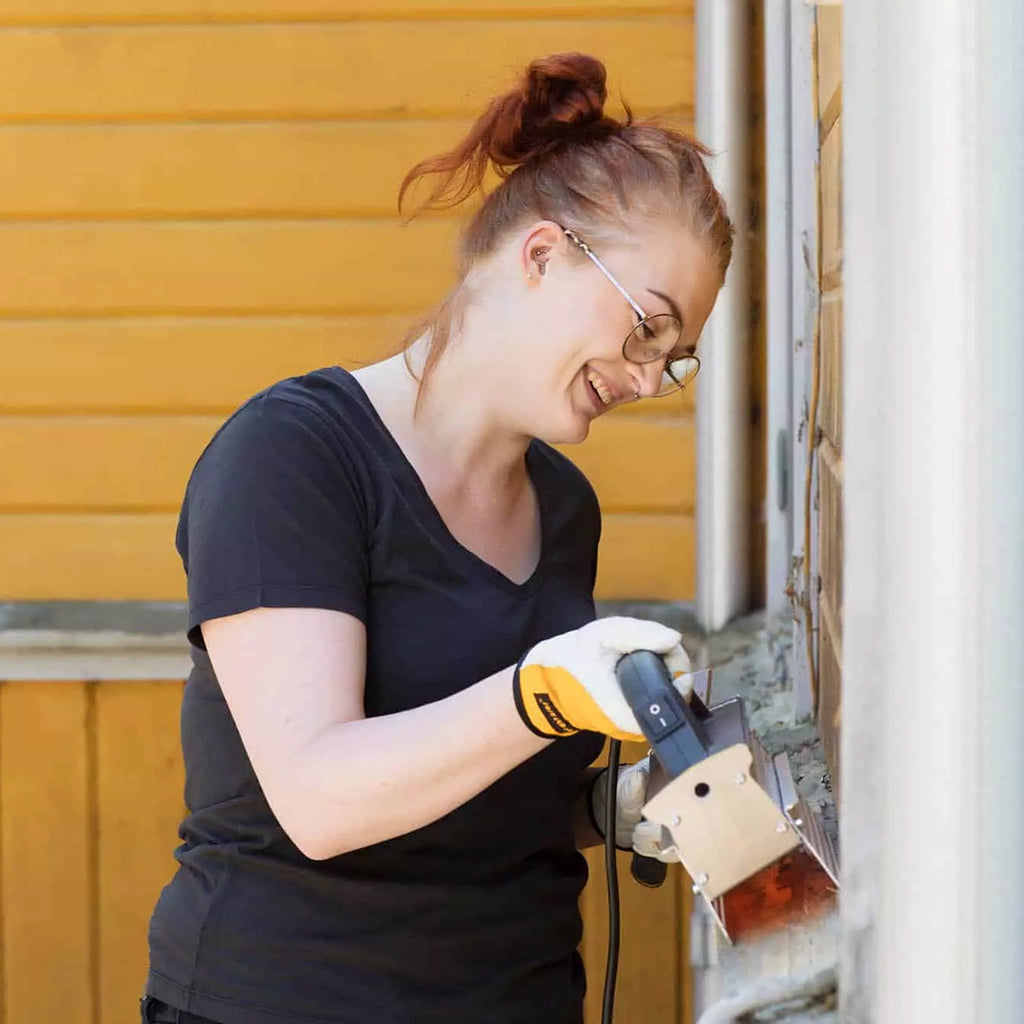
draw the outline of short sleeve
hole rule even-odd
[[[188,576],[189,638],[197,647],[204,647],[199,626],[205,621],[260,607],[317,607],[347,612],[365,621],[369,568],[369,532],[366,487],[361,485],[351,447],[354,442],[342,436],[309,406],[263,393],[242,407],[220,430],[199,459],[188,485],[177,532],[177,546]]]

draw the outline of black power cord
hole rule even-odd
[[[620,937],[620,915],[616,849],[616,804],[621,745],[620,741],[612,739],[609,744],[608,782],[605,795],[605,828],[604,845],[608,903],[608,946],[602,1012],[602,1024],[612,1024],[613,1020]]]

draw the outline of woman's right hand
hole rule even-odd
[[[681,645],[681,634],[656,622],[626,617],[609,617],[595,620],[577,629],[542,641],[528,651],[517,666],[513,681],[516,707],[527,726],[538,735],[548,737],[567,736],[581,730],[597,731],[620,740],[643,742],[640,726],[622,693],[616,678],[616,667],[622,656],[641,650],[648,650],[662,656],[679,692],[685,699],[690,693],[690,659]]]

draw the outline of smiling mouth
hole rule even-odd
[[[606,406],[611,404],[613,400],[613,395],[599,376],[592,371],[589,371],[586,376],[587,383],[597,396],[601,403]]]

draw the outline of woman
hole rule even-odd
[[[351,374],[334,367],[282,382],[251,399],[224,425],[197,463],[186,493],[176,542],[187,572],[194,663],[181,711],[188,808],[175,876],[161,896],[152,920],[145,1020],[363,1024],[579,1022],[583,995],[577,902],[586,871],[575,844],[594,840],[587,819],[590,765],[607,735],[637,738],[639,727],[614,685],[614,663],[632,649],[655,649],[679,673],[689,666],[677,632],[630,618],[591,621],[600,510],[588,482],[550,443],[583,441],[593,420],[616,406],[683,387],[698,365],[690,357],[730,262],[731,226],[701,159],[706,150],[680,133],[605,117],[605,68],[592,58],[570,53],[533,63],[517,89],[495,100],[457,149],[414,167],[402,188],[434,175],[433,207],[456,203],[477,188],[490,162],[504,177],[469,224],[461,243],[458,285],[404,353]],[[627,840],[637,815],[615,827]]]

